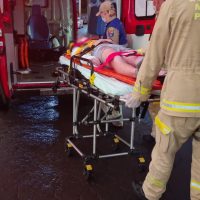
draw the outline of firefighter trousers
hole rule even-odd
[[[166,189],[166,185],[169,179],[172,170],[176,152],[177,152],[184,143],[192,136],[192,159],[191,176],[190,191],[191,200],[200,200],[200,118],[184,117],[180,117],[170,116],[165,114],[160,110],[155,120],[156,128],[156,143],[154,148],[152,152],[152,160],[149,167],[149,171],[147,175],[143,184],[143,190],[147,199],[150,200],[159,200]]]

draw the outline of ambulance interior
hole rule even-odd
[[[9,89],[15,92],[16,91],[37,90],[43,88],[51,88],[57,79],[53,74],[58,63],[58,59],[60,55],[65,52],[68,42],[74,39],[75,33],[74,21],[76,23],[76,18],[74,19],[75,14],[72,12],[75,7],[72,0],[62,0],[58,1],[54,0],[14,1],[6,1],[4,0],[2,5],[3,15],[7,16],[9,20],[3,29],[5,37],[7,68]]]

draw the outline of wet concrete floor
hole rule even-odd
[[[64,138],[72,134],[72,96],[68,95],[59,98],[52,96],[47,97],[43,96],[21,97],[15,98],[12,103],[10,111],[0,111],[0,200],[137,200],[132,190],[131,183],[134,180],[141,180],[145,177],[145,173],[140,173],[135,157],[133,155],[121,157],[104,159],[100,159],[94,163],[94,178],[88,182],[83,175],[83,160],[76,153],[71,157],[67,157],[64,151]],[[189,141],[181,150],[177,155],[173,171],[166,192],[161,200],[189,200],[189,188],[191,153],[191,142]],[[148,119],[136,126],[136,138],[135,145],[143,150],[149,164],[152,145],[141,140],[139,136],[145,132],[150,132],[150,127]],[[111,140],[108,138],[104,138],[98,144],[98,150],[111,150]],[[130,127],[128,125],[123,129],[118,132],[126,137],[129,133]],[[83,151],[89,147],[88,142],[81,141],[80,145]],[[85,97],[83,97],[84,109],[90,106],[90,101]],[[86,132],[89,128],[83,130]]]

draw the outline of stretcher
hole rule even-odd
[[[59,80],[70,86],[73,92],[73,132],[71,136],[66,138],[65,149],[69,157],[74,149],[84,160],[84,173],[88,180],[91,176],[93,171],[93,166],[92,161],[101,158],[107,158],[134,154],[137,156],[139,167],[144,169],[145,165],[145,158],[134,146],[134,132],[136,120],[140,120],[146,113],[148,102],[144,103],[139,109],[132,109],[132,113],[130,117],[124,118],[121,116],[116,119],[109,118],[109,116],[113,110],[118,110],[122,115],[122,107],[124,100],[120,97],[126,94],[132,92],[135,79],[118,74],[110,69],[100,69],[96,70],[95,67],[91,61],[91,55],[89,54],[71,56],[67,54],[60,56],[59,62],[62,66],[57,69],[59,76]],[[129,148],[126,151],[104,154],[97,153],[97,137],[106,137],[112,136],[113,140],[112,146],[117,150],[120,143],[122,143]],[[131,124],[130,137],[128,141],[115,133],[110,132],[109,123],[118,122],[127,122]],[[78,120],[78,116],[80,95],[82,93],[93,99],[93,107],[83,119]],[[86,138],[92,138],[92,153],[88,155],[83,152],[76,144],[76,140],[84,139]],[[80,134],[78,130],[78,125],[90,125],[94,128],[91,135]],[[162,86],[160,82],[156,81],[153,86],[155,95],[159,95]],[[106,105],[107,110],[102,116],[102,105]]]

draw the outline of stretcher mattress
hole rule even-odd
[[[106,94],[116,95],[121,96],[132,92],[135,79],[115,73],[113,70],[108,69],[105,69],[101,70],[101,73],[94,72],[95,75],[94,84],[97,88],[101,90]],[[81,64],[75,63],[76,67],[85,78],[88,79],[90,78],[91,72],[90,68],[87,68],[87,63],[83,61],[82,64],[84,64],[84,66],[80,65]],[[70,65],[70,56],[62,55],[59,59],[60,64],[69,65]],[[161,89],[159,83],[156,82],[154,85],[154,93],[159,94]],[[93,58],[90,54],[86,54],[82,57],[89,59]],[[124,80],[122,81],[118,80],[120,79]]]

